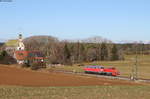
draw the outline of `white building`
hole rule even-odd
[[[22,34],[19,34],[18,44],[16,50],[25,50],[25,44],[24,46],[23,41]]]

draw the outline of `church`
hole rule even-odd
[[[25,49],[25,45],[23,43],[23,39],[22,34],[19,34],[18,39],[8,40],[5,44],[5,50],[10,56],[14,57],[14,52],[18,50],[24,50]]]

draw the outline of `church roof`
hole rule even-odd
[[[18,44],[18,40],[8,40],[5,44],[6,46],[11,47],[16,47]]]

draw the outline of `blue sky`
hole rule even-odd
[[[55,36],[62,39],[68,39],[85,38],[93,36],[101,36],[110,39],[114,41],[127,40],[150,40],[150,0],[11,0],[14,2],[0,2],[0,38],[7,39],[16,38],[20,31],[26,37],[33,35],[48,35]]]

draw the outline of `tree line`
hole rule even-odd
[[[26,50],[38,50],[42,52],[47,58],[49,63],[54,64],[71,64],[84,62],[99,61],[106,61],[110,60],[112,61],[116,60],[120,60],[124,58],[123,55],[123,51],[116,46],[116,44],[104,42],[100,43],[86,43],[76,42],[60,41],[56,38],[49,36],[38,36],[34,37],[26,38],[24,41],[25,47],[26,45]]]
[[[137,43],[132,43],[120,44],[116,44],[116,45],[118,48],[123,50],[124,54],[129,55],[139,54],[144,55],[150,55],[150,44],[145,44],[141,42]]]
[[[50,36],[34,36],[32,37],[26,38],[24,39],[24,43],[26,47],[26,50],[31,50],[29,51],[36,50],[41,51],[45,56],[47,58],[47,62],[53,64],[71,64],[84,62],[99,61],[109,61],[122,60],[124,59],[124,55],[131,55],[138,54],[149,55],[150,53],[150,44],[145,44],[141,42],[137,43],[116,44],[106,40],[101,41],[103,42],[93,40],[99,43],[86,42],[82,42],[78,41],[74,42],[66,41],[61,41],[54,37]],[[0,46],[0,51],[3,52],[5,43],[1,43]],[[3,55],[2,52],[0,56],[2,59]],[[97,38],[96,40],[98,40]],[[91,39],[90,40],[91,42]]]

